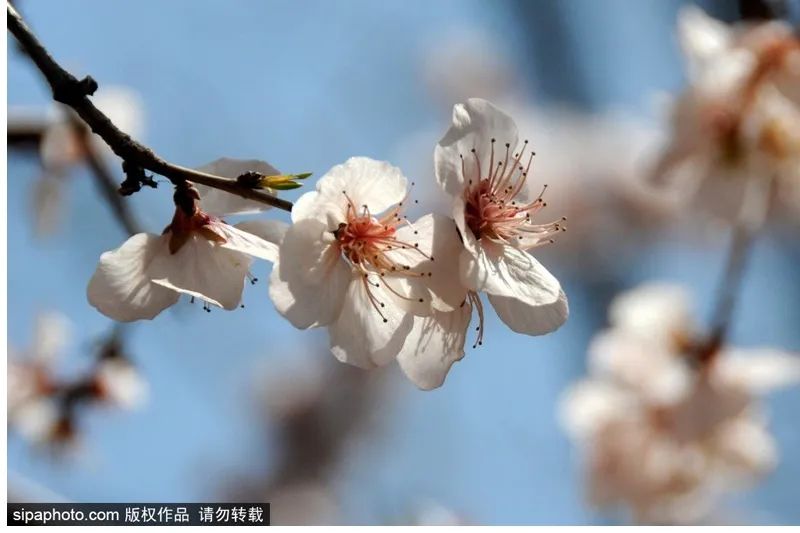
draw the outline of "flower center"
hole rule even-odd
[[[543,200],[546,184],[536,200],[526,203],[517,200],[524,188],[535,153],[531,151],[527,156],[528,140],[524,142],[519,152],[513,152],[510,143],[505,143],[505,156],[497,157],[495,151],[496,139],[491,139],[490,162],[481,161],[477,152],[473,147],[471,154],[475,164],[468,169],[464,154],[461,155],[463,175],[467,184],[464,192],[466,224],[478,240],[484,238],[508,243],[524,249],[529,249],[553,242],[552,236],[565,230],[562,221],[543,224],[532,224],[532,217],[547,205]]]
[[[407,250],[420,255],[431,262],[435,259],[419,248],[419,242],[410,243],[397,238],[397,229],[403,224],[411,225],[407,218],[401,215],[403,202],[391,209],[380,219],[373,216],[365,204],[359,209],[343,190],[348,205],[344,220],[333,233],[342,254],[361,275],[363,283],[373,307],[386,323],[388,320],[381,310],[386,305],[376,295],[373,289],[382,287],[399,298],[410,301],[415,300],[423,304],[424,299],[403,294],[389,283],[389,279],[392,275],[410,277],[431,277],[433,272],[424,272],[412,271],[411,266],[399,259],[404,256],[391,253],[401,250]],[[419,234],[414,228],[413,235]]]

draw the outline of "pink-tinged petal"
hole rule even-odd
[[[399,168],[383,161],[379,161],[364,157],[352,157],[342,164],[332,167],[317,183],[317,190],[319,194],[317,201],[332,202],[341,207],[343,214],[348,204],[348,198],[359,212],[366,206],[373,215],[378,215],[389,208],[402,202],[406,196],[408,185],[408,181]]]
[[[536,306],[554,304],[561,296],[561,289],[558,280],[534,258],[525,252],[508,245],[483,239],[475,256],[466,249],[462,251],[459,262],[461,281],[469,289],[478,292],[484,291],[490,295],[514,298],[529,305]]]
[[[471,306],[466,302],[462,307],[451,312],[434,311],[432,315],[424,317],[414,317],[412,327],[397,358],[401,368],[408,378],[420,389],[429,390],[441,387],[452,365],[464,357],[464,346],[471,315]]]
[[[246,254],[226,248],[194,234],[174,255],[160,255],[155,258],[150,269],[153,283],[171,290],[199,298],[213,305],[232,310],[239,306],[244,285],[244,281],[248,273],[252,259]]]
[[[151,283],[152,264],[157,257],[169,256],[168,243],[168,236],[157,236],[143,233],[132,236],[118,249],[103,253],[100,258],[97,268],[88,285],[87,292],[89,303],[105,315],[115,320],[125,322],[143,319],[152,319],[164,309],[177,302],[179,295],[173,291]]]
[[[383,288],[369,285],[359,273],[354,273],[346,294],[338,320],[329,326],[330,345],[332,353],[339,361],[363,368],[371,368],[385,365],[394,360],[403,347],[404,342],[413,325],[414,317],[391,303],[390,295]],[[370,276],[370,282],[377,282],[380,278],[376,276]]]
[[[241,214],[253,214],[267,210],[271,207],[261,202],[243,198],[221,190],[208,187],[200,184],[195,184],[201,198],[201,208],[207,213],[217,216],[221,216]],[[251,171],[268,176],[281,174],[280,172],[268,163],[263,161],[254,159],[244,160],[228,158],[220,158],[195,169],[201,172],[232,179]],[[264,189],[269,193],[276,194],[272,190]]]
[[[328,324],[334,321],[339,315],[346,290],[351,280],[351,269],[344,261],[332,235],[321,221],[306,218],[294,224],[288,229],[279,249],[279,260],[275,263],[270,279],[270,296],[277,310],[295,326],[302,329]]]
[[[517,127],[512,118],[489,102],[478,98],[472,98],[454,106],[451,127],[437,145],[434,152],[435,170],[437,181],[446,192],[455,197],[459,197],[470,180],[479,180],[482,176],[488,175],[488,169],[491,163],[491,140],[495,138],[495,162],[505,158],[505,143],[509,144],[512,157],[518,141]]]
[[[564,324],[570,314],[566,295],[561,291],[558,298],[553,303],[538,305],[532,305],[522,302],[516,298],[500,296],[489,294],[488,299],[503,322],[515,332],[530,335],[543,335],[554,331]]]

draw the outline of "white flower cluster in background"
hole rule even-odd
[[[640,523],[695,523],[707,516],[721,495],[752,484],[776,465],[777,453],[758,397],[768,391],[800,381],[800,357],[769,349],[737,349],[724,347],[707,362],[696,360],[695,332],[687,294],[681,287],[665,284],[648,284],[618,296],[609,309],[610,328],[596,336],[589,348],[589,377],[567,390],[562,407],[562,422],[583,452],[590,500],[597,506],[623,507]]]
[[[72,326],[66,316],[56,312],[47,312],[39,315],[36,320],[33,341],[29,349],[19,354],[11,348],[8,363],[8,388],[7,395],[9,428],[19,433],[23,438],[37,445],[70,445],[75,443],[77,430],[76,412],[80,405],[88,403],[126,410],[140,409],[148,397],[148,384],[128,358],[122,352],[115,336],[103,343],[97,361],[85,375],[72,378],[66,378],[58,374],[58,363],[69,341]]]
[[[776,201],[796,217],[800,212],[800,42],[791,25],[783,21],[745,22],[730,26],[709,17],[698,8],[690,7],[681,12],[678,27],[680,40],[688,65],[689,86],[673,104],[671,140],[653,169],[654,179],[677,187],[690,194],[698,195],[703,205],[710,206],[716,214],[726,218],[736,215],[749,179],[772,179],[777,187]]]

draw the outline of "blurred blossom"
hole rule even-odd
[[[125,409],[136,409],[145,403],[148,393],[148,385],[134,366],[124,358],[115,357],[101,360],[96,371],[96,378],[100,397],[108,401],[113,405]]]
[[[55,399],[43,396],[39,396],[26,402],[15,410],[9,421],[23,438],[34,444],[48,444],[55,441],[60,432],[59,428],[61,421],[59,405]]]
[[[51,392],[54,386],[51,374],[54,365],[69,341],[72,327],[68,318],[63,314],[53,311],[46,311],[37,316],[30,348],[19,354],[9,346],[7,396],[9,418],[16,417],[16,412],[30,402]]]
[[[745,22],[730,26],[709,17],[697,7],[686,7],[680,14],[678,31],[682,46],[687,59],[689,86],[674,104],[672,115],[672,138],[653,168],[655,180],[676,187],[685,194],[696,195],[713,214],[729,219],[737,214],[748,180],[774,179],[777,189],[775,199],[782,208],[787,208],[796,216],[800,214],[800,185],[800,42],[789,24],[781,21]]]
[[[83,163],[89,149],[93,151],[115,169],[119,169],[121,162],[109,147],[97,136],[90,133],[75,117],[73,111],[59,104],[54,104],[39,121],[42,129],[39,150],[42,173],[34,185],[32,204],[36,233],[40,236],[52,235],[57,229],[64,215],[65,182],[73,168]],[[143,106],[140,96],[130,88],[119,86],[101,86],[92,98],[95,105],[109,117],[116,126],[136,139],[140,139],[144,132],[144,117]],[[23,121],[30,122],[29,118],[17,112],[9,118],[9,123]]]
[[[566,268],[575,267],[575,256],[580,257],[581,275],[601,277],[610,269],[619,268],[620,257],[628,255],[676,221],[680,198],[670,191],[659,190],[644,180],[646,163],[655,151],[661,138],[661,132],[646,121],[622,112],[587,113],[567,108],[538,108],[511,101],[511,108],[522,128],[531,132],[530,140],[536,155],[532,168],[532,176],[527,185],[533,192],[548,184],[546,205],[542,212],[566,216],[568,231],[558,239],[558,246],[543,248],[542,253],[557,260]],[[587,272],[587,264],[593,267],[591,272]]]
[[[472,96],[478,96],[488,99],[493,99],[508,93],[515,84],[515,79],[506,51],[502,49],[501,44],[489,35],[475,28],[460,28],[440,36],[430,44],[424,56],[422,67],[423,77],[430,92],[448,107],[454,102],[463,101]]]
[[[621,295],[610,305],[610,328],[597,335],[589,349],[590,377],[573,386],[564,397],[562,408],[563,424],[585,453],[589,499],[597,506],[624,506],[638,523],[695,523],[708,516],[722,494],[751,485],[777,465],[777,453],[757,396],[775,388],[800,382],[800,358],[776,350],[724,348],[705,363],[696,358],[696,332],[691,318],[688,295],[680,287],[653,283]]]

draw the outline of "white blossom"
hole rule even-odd
[[[563,230],[563,221],[535,225],[532,218],[546,205],[541,195],[532,198],[526,185],[534,155],[527,140],[519,144],[517,129],[513,119],[485,100],[474,98],[454,107],[451,127],[437,145],[434,154],[436,175],[439,185],[454,198],[453,215],[463,241],[459,256],[459,275],[461,282],[470,292],[470,300],[478,309],[481,322],[478,345],[482,334],[482,306],[478,292],[486,292],[491,303],[502,320],[514,331],[531,335],[539,335],[552,332],[563,324],[568,315],[567,300],[558,280],[526,251],[552,242],[553,237]]]
[[[686,293],[681,288],[663,284],[646,285],[617,297],[610,309],[611,328],[601,333],[590,345],[590,376],[567,391],[562,406],[563,423],[584,451],[588,473],[589,496],[595,505],[626,507],[638,522],[661,523],[695,523],[709,514],[721,494],[751,484],[773,468],[777,461],[775,446],[756,396],[772,389],[800,381],[800,358],[774,350],[737,350],[725,348],[706,365],[692,359],[694,337]],[[658,316],[663,318],[659,329]]]
[[[148,393],[148,385],[134,366],[129,361],[119,357],[113,357],[100,361],[96,370],[96,380],[100,397],[107,400],[113,405],[126,409],[136,409],[145,403]]]
[[[172,221],[162,235],[143,233],[134,235],[115,250],[103,253],[87,288],[88,301],[101,312],[112,319],[125,322],[153,318],[166,308],[176,303],[182,293],[202,300],[207,304],[231,310],[239,306],[245,279],[248,278],[252,257],[274,260],[278,247],[250,232],[269,232],[273,223],[266,221],[251,221],[233,226],[201,210],[198,204],[199,193],[190,187],[175,194],[184,195],[184,201],[177,207]]]
[[[400,215],[407,197],[407,180],[398,169],[386,163],[355,156],[332,169],[318,181],[316,189],[303,195],[292,208],[292,223],[282,240],[270,282],[270,295],[278,311],[298,328],[327,326],[331,350],[338,360],[363,368],[382,366],[399,357],[402,370],[421,388],[432,388],[440,385],[453,362],[463,357],[463,343],[467,323],[463,322],[466,293],[454,274],[460,242],[453,221],[437,215],[427,215],[412,223]]]
[[[800,207],[800,99],[800,43],[789,24],[781,22],[745,22],[731,27],[709,17],[697,7],[687,7],[680,13],[679,34],[688,65],[689,86],[674,104],[672,115],[672,137],[652,171],[657,180],[675,185],[690,194],[695,194],[718,215],[728,218],[736,215],[749,179],[774,179],[779,189],[776,199],[794,210]]]

